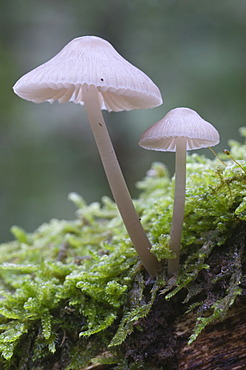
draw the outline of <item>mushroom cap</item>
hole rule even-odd
[[[56,101],[63,103],[70,101],[76,103],[83,104],[82,84],[93,85],[97,87],[101,109],[105,109],[109,111],[119,111],[154,107],[162,104],[162,99],[161,94],[158,88],[147,75],[124,59],[113,47],[109,42],[101,38],[94,36],[84,36],[73,39],[56,55],[51,59],[23,76],[16,83],[13,88],[15,93],[24,99],[34,102],[39,103],[47,101],[51,103]]]
[[[141,137],[139,143],[140,146],[146,149],[160,151],[176,151],[176,145],[180,138],[185,138],[187,141],[186,150],[193,150],[213,146],[219,143],[220,139],[218,131],[208,122],[201,118],[199,114],[193,110],[185,107],[182,107],[173,109],[166,114],[163,119],[159,121],[146,130]]]

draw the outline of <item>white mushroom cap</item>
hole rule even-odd
[[[182,107],[180,108],[176,108],[168,112],[163,119],[157,122],[143,133],[139,142],[140,146],[146,149],[161,151],[176,151],[176,145],[180,138],[185,138],[187,141],[186,146],[186,150],[193,150],[213,146],[219,143],[220,139],[218,131],[208,122],[201,118],[198,113],[191,109]]]
[[[26,74],[17,81],[13,88],[15,93],[24,99],[38,103],[47,101],[51,103],[55,101],[62,103],[70,101],[76,103],[83,104],[82,84],[85,84],[97,86],[101,108],[110,111],[116,111],[155,107],[162,104],[162,99],[161,94],[158,88],[147,75],[124,59],[113,47],[110,43],[103,39],[95,36],[85,36],[76,38],[67,44],[60,52],[47,62]]]

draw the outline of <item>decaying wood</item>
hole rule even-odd
[[[197,339],[197,340],[190,345],[187,344],[188,337],[190,336],[191,332],[190,328],[194,327],[194,319],[193,315],[187,315],[180,317],[176,324],[176,333],[179,345],[178,358],[178,369],[183,370],[189,369],[214,370],[225,369],[227,370],[246,369],[246,306],[244,300],[238,300],[237,304],[230,309],[227,317],[223,321],[209,325],[204,330]]]
[[[227,316],[222,322],[218,322],[207,326],[197,339],[189,346],[188,341],[195,324],[195,318],[194,314],[185,314],[178,318],[174,324],[174,337],[176,337],[176,348],[173,353],[173,357],[163,361],[163,364],[159,363],[158,366],[153,360],[153,363],[149,362],[146,369],[151,370],[246,370],[246,302],[240,299],[229,312]],[[85,370],[107,370],[112,369],[115,367],[103,365],[91,365]]]

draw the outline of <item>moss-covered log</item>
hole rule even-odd
[[[178,294],[174,300],[166,301],[161,294],[156,299],[148,316],[137,323],[141,330],[136,331],[123,343],[122,350],[130,363],[144,363],[147,368],[155,370],[162,369],[244,369],[246,357],[246,277],[240,281],[241,294],[236,300],[233,305],[220,320],[215,320],[206,326],[196,340],[189,344],[188,343],[196,326],[197,316],[194,311],[187,313],[188,305],[184,302],[186,295],[185,289]],[[232,260],[231,255],[238,255],[238,251],[244,251],[244,260],[246,256],[246,223],[243,222],[235,231],[231,239],[218,250],[213,252],[208,261],[211,269],[202,271],[196,281],[204,287],[193,299],[194,302],[204,300],[204,306],[215,299],[222,290],[228,287],[228,275],[216,282],[218,274],[223,270],[229,272]],[[244,261],[243,273],[245,277],[246,266]],[[221,301],[221,310],[225,302]]]
[[[16,240],[1,245],[0,264],[0,368],[7,369],[134,369],[241,369],[244,362],[245,326],[246,258],[245,254],[246,226],[246,145],[231,141],[231,152],[233,159],[220,155],[222,162],[196,155],[188,156],[187,175],[187,192],[182,242],[181,264],[178,276],[167,278],[167,259],[174,257],[168,247],[173,201],[173,184],[164,165],[157,163],[153,165],[145,179],[138,184],[141,194],[135,204],[144,226],[152,243],[152,251],[163,264],[163,273],[156,279],[151,279],[143,269],[127,235],[114,202],[104,197],[101,204],[95,203],[88,205],[76,193],[69,196],[78,208],[75,221],[52,220],[30,234],[17,227],[11,228]],[[246,129],[241,132],[246,138]]]

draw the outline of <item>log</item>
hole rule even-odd
[[[191,328],[194,327],[194,315],[184,315],[179,318],[176,323],[176,335],[179,348],[177,356],[178,358],[178,369],[183,370],[193,369],[210,370],[217,370],[222,369],[227,370],[246,369],[246,310],[244,299],[238,299],[237,303],[230,309],[228,315],[222,322],[218,322],[207,326],[197,339],[190,345],[186,344],[191,333]]]

